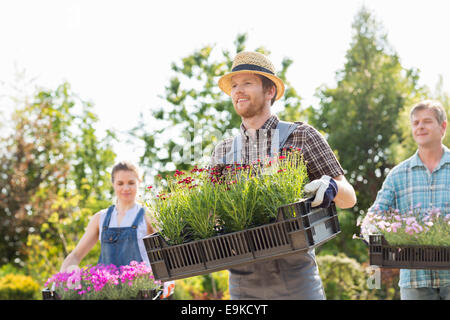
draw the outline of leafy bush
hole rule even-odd
[[[39,292],[39,285],[29,276],[18,274],[8,274],[0,278],[0,300],[26,300],[35,299]]]
[[[5,264],[0,267],[0,278],[1,278],[9,274],[23,274],[22,270],[12,263],[7,263],[9,264]]]
[[[317,257],[317,261],[319,268],[319,272],[322,280],[326,295],[326,298],[330,300],[355,300],[376,299],[375,290],[369,290],[367,286],[367,280],[369,276],[364,267],[354,259],[348,257],[344,254],[341,253],[336,256],[331,255],[319,256]]]
[[[174,296],[174,299],[179,300],[229,300],[230,298],[228,288],[228,271],[225,270],[216,272],[206,275],[197,276],[176,281]]]

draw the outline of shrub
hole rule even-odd
[[[229,300],[230,298],[228,288],[228,271],[225,270],[216,272],[210,274],[192,277],[176,281],[174,296],[174,299],[179,300]]]
[[[341,253],[336,256],[331,255],[319,256],[316,258],[319,268],[319,272],[322,280],[326,295],[326,298],[330,300],[355,300],[376,299],[376,292],[368,289],[367,284],[367,280],[369,276],[364,267],[354,259],[348,257],[344,254]]]
[[[26,300],[35,299],[39,292],[39,285],[29,276],[18,274],[9,274],[0,278],[0,300]]]

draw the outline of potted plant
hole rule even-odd
[[[297,250],[307,250],[331,238],[340,232],[334,205],[327,209],[312,209],[308,203],[303,200],[303,188],[307,181],[307,171],[300,150],[291,148],[275,158],[259,160],[250,165],[219,166],[212,168],[195,168],[189,172],[176,171],[173,177],[158,180],[158,185],[148,187],[148,197],[146,204],[153,214],[158,233],[148,236],[144,240],[155,277],[161,280],[172,280],[224,269],[232,265],[253,262],[257,259],[264,259],[283,254],[290,254]]]
[[[447,210],[443,210],[436,208],[426,210],[418,206],[405,212],[401,212],[397,209],[384,211],[377,209],[368,213],[363,219],[358,221],[358,224],[361,228],[361,235],[369,242],[371,264],[376,265],[394,268],[407,268],[450,269],[450,214]]]
[[[44,299],[79,300],[102,300],[107,299],[111,300],[124,299],[155,299],[158,295],[161,288],[161,282],[154,279],[151,268],[147,266],[145,262],[139,263],[133,260],[130,264],[119,268],[113,265],[104,265],[88,266],[68,272],[61,272],[54,275],[46,281],[45,286],[54,289],[52,290],[45,289],[43,292]]]
[[[277,209],[281,206],[298,201],[304,197],[303,187],[307,182],[307,172],[300,151],[291,149],[284,155],[271,159],[259,160],[252,165],[238,166],[219,166],[212,168],[201,168],[195,167],[188,173],[177,170],[173,177],[168,177],[166,181],[159,180],[157,185],[148,187],[148,197],[146,204],[154,215],[156,225],[164,239],[170,244],[178,244],[194,240],[205,239],[220,234],[238,231],[275,221],[277,217]]]

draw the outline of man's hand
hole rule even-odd
[[[324,175],[319,179],[311,182],[304,186],[304,191],[308,194],[315,194],[315,197],[311,204],[312,207],[318,207],[325,208],[329,207],[332,202],[336,196],[338,189],[336,182],[329,176]]]

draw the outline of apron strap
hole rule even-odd
[[[274,154],[278,153],[281,148],[283,147],[289,137],[297,127],[298,126],[297,124],[283,121],[279,121],[275,130],[272,130],[271,148],[271,152],[270,156],[272,157]]]
[[[297,124],[283,121],[279,121],[276,128],[271,130],[271,142],[270,157],[279,152],[279,151],[284,145],[289,137],[298,126]],[[224,157],[222,161],[224,165],[234,163],[241,164],[242,140],[242,135],[234,136],[230,150]]]
[[[144,209],[145,208],[141,208],[138,213],[134,221],[133,222],[131,227],[134,229],[137,229],[138,224],[139,224],[141,219],[143,218],[145,212]]]
[[[238,135],[233,138],[231,147],[228,153],[224,156],[222,160],[223,164],[240,164],[241,162],[241,158],[242,140],[241,135]]]
[[[106,216],[103,223],[103,230],[107,230],[109,226],[112,213],[115,207],[115,205],[111,205],[108,209],[106,215]]]

